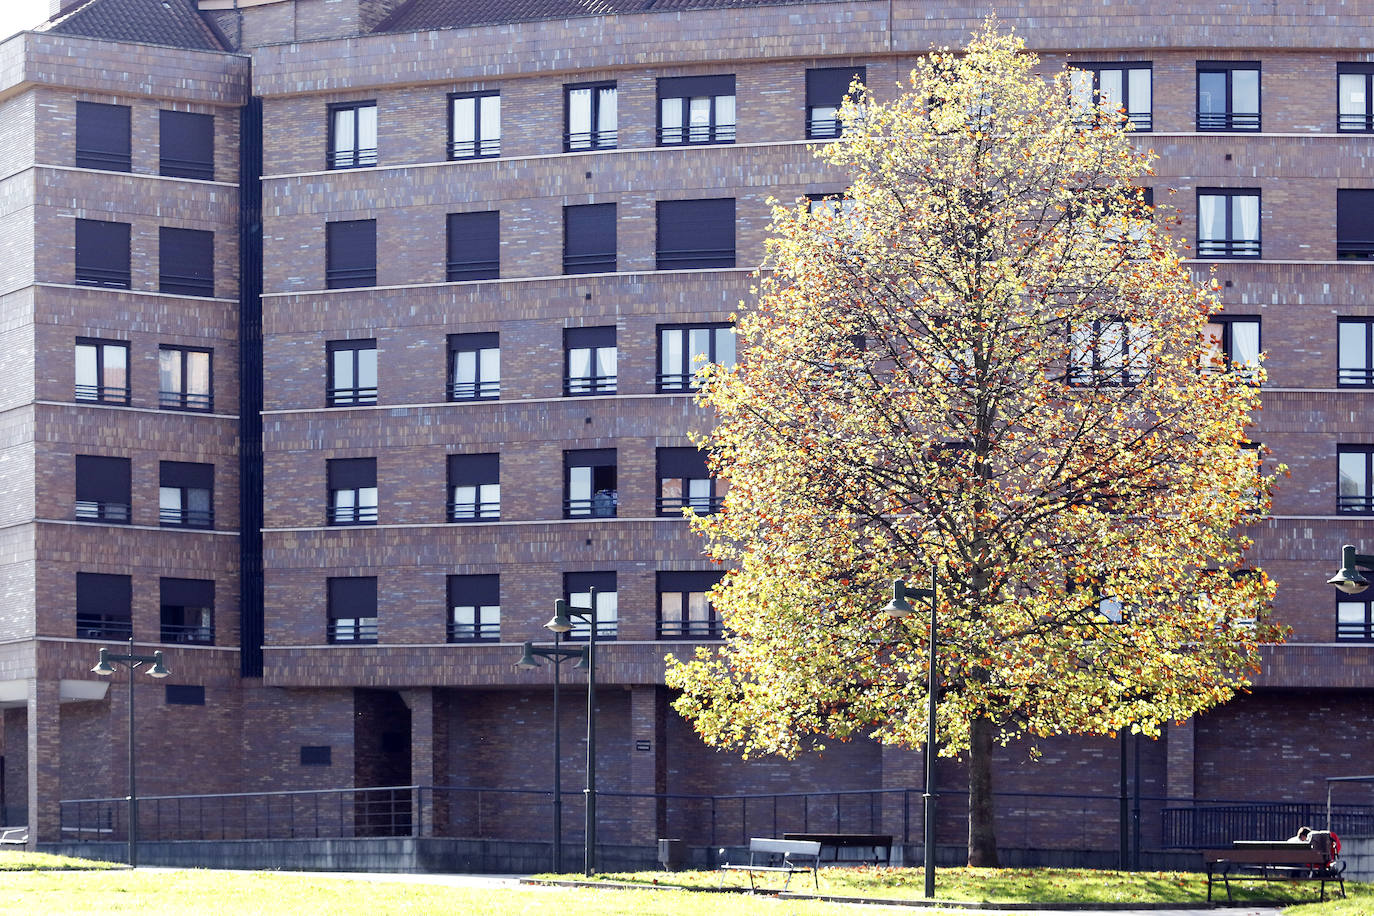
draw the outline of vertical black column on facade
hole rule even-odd
[[[264,611],[264,585],[262,536],[263,510],[262,432],[261,413],[263,403],[262,290],[263,249],[261,211],[262,131],[262,106],[260,98],[251,98],[240,114],[240,309],[239,332],[240,359],[239,438],[240,468],[240,591],[241,677],[261,677],[263,673]]]

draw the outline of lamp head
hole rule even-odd
[[[1353,545],[1344,545],[1342,549],[1342,567],[1327,582],[1346,594],[1356,594],[1368,587],[1369,582],[1359,571],[1355,562],[1355,549]]]
[[[530,670],[538,668],[540,664],[535,657],[533,653],[533,646],[532,642],[526,641],[523,646],[523,652],[521,657],[515,665],[516,668],[524,670]]]
[[[163,651],[156,651],[154,654],[154,662],[152,667],[148,672],[149,676],[159,679],[165,678],[169,676],[171,672],[163,664]]]
[[[577,660],[572,667],[576,670],[586,670],[590,668],[589,653],[585,647],[580,652]]]
[[[91,669],[92,673],[104,676],[114,675],[115,670],[109,663],[107,659],[108,649],[101,648],[99,651],[99,660],[97,665]]]
[[[566,633],[572,630],[573,626],[568,614],[568,602],[561,598],[555,601],[555,616],[544,626],[549,630],[555,633]]]
[[[896,579],[893,583],[893,596],[891,600],[881,611],[893,619],[900,619],[912,615],[915,610],[906,599],[907,590],[903,579]]]

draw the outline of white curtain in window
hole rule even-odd
[[[1259,346],[1260,328],[1258,322],[1242,321],[1231,322],[1232,361],[1252,368],[1259,367]]]
[[[1199,214],[1199,239],[1215,241],[1226,238],[1225,214],[1222,209],[1223,197],[1219,195],[1201,195],[1198,200]]]
[[[500,369],[500,348],[486,348],[479,351],[481,379],[488,383],[499,383],[501,374]]]
[[[1075,108],[1084,115],[1090,114],[1092,108],[1093,100],[1092,96],[1093,72],[1085,70],[1071,69],[1069,73],[1071,100]]]
[[[596,349],[597,365],[597,374],[604,380],[614,380],[617,375],[617,350],[613,347],[601,347]]]
[[[342,109],[334,111],[334,151],[351,151],[356,148],[355,133],[355,109]]]
[[[453,99],[453,139],[457,154],[465,156],[475,140],[474,132],[475,124],[476,99],[469,97]]]
[[[717,128],[729,127],[734,128],[736,121],[735,95],[730,95],[715,96],[715,121]]]
[[[1105,69],[1099,72],[1099,80],[1098,103],[1108,109],[1113,110],[1121,107],[1124,101],[1122,90],[1122,83],[1123,71],[1118,69]]]
[[[501,103],[499,94],[481,97],[481,140],[485,146],[499,140],[501,136]]]
[[[575,143],[579,137],[585,142],[592,129],[591,122],[592,89],[575,89],[569,91],[568,131]]]
[[[1233,225],[1237,240],[1244,241],[1259,241],[1259,197],[1254,195],[1239,195],[1232,197],[1233,217]]]
[[[1338,361],[1340,369],[1365,369],[1370,368],[1367,363],[1367,344],[1366,331],[1367,325],[1349,322],[1339,324],[1339,352]]]
[[[367,106],[357,109],[358,131],[357,141],[359,150],[375,150],[377,146],[377,110],[375,106]]]
[[[612,133],[616,131],[618,119],[617,110],[617,91],[615,87],[606,87],[598,90],[598,117],[597,130],[602,133]]]
[[[660,373],[665,376],[675,375],[681,371],[682,361],[682,345],[683,331],[679,329],[662,330],[661,345]]]
[[[1341,74],[1339,78],[1339,113],[1343,115],[1350,115],[1363,116],[1366,112],[1366,74]]]
[[[1128,71],[1129,105],[1131,115],[1149,116],[1152,111],[1152,84],[1151,80],[1152,70],[1145,68],[1136,68]]]
[[[75,385],[87,388],[95,388],[99,383],[97,369],[96,347],[87,345],[78,345],[75,349]]]
[[[159,390],[165,392],[183,392],[182,381],[180,352],[171,350],[159,350]]]
[[[210,354],[205,352],[185,352],[185,392],[189,394],[206,395],[210,394]]]

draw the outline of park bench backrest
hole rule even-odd
[[[815,841],[783,840],[766,838],[751,838],[749,848],[751,859],[756,855],[769,855],[792,856],[819,858],[822,843]]]
[[[1311,847],[1322,855],[1327,863],[1333,862],[1336,858],[1332,836],[1329,831],[1312,831],[1309,840]]]

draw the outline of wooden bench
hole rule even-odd
[[[786,892],[792,874],[809,872],[813,873],[813,884],[818,891],[818,871],[821,843],[816,841],[758,838],[751,838],[749,846],[750,864],[734,864],[726,863],[721,865],[721,886],[727,871],[743,871],[748,873],[751,893],[756,891],[755,873],[782,873],[786,875],[782,891]]]
[[[880,864],[891,865],[892,835],[823,833],[805,833],[789,832],[784,834],[785,840],[800,840],[820,842],[822,850],[831,849],[834,857],[822,861],[837,863],[846,862],[871,862],[875,865]],[[871,858],[857,859],[840,859],[841,848],[868,849],[871,853]]]
[[[1212,902],[1213,885],[1219,878],[1226,887],[1228,902],[1232,902],[1230,882],[1234,880],[1306,880],[1320,882],[1320,899],[1325,901],[1325,885],[1336,882],[1345,898],[1343,879],[1344,863],[1337,863],[1333,835],[1326,831],[1314,831],[1309,841],[1234,841],[1230,849],[1204,850],[1203,855],[1208,878],[1208,903]]]

